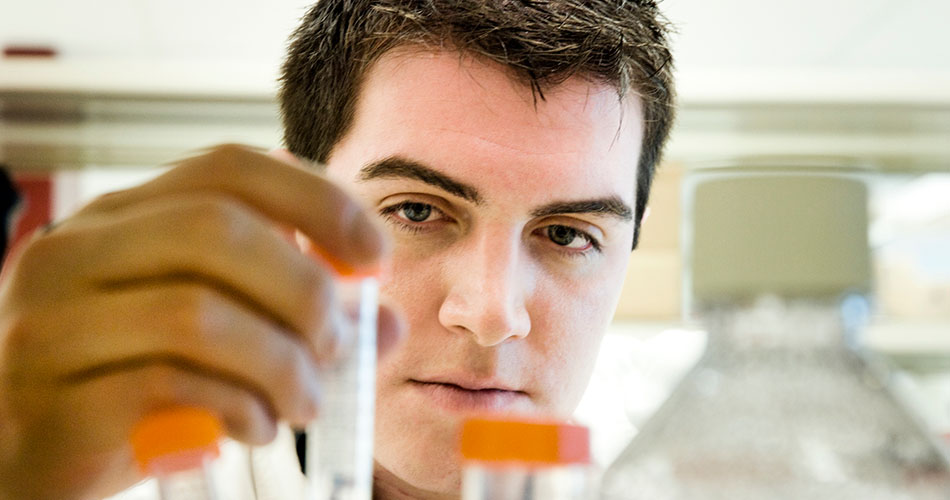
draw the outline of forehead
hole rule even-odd
[[[365,73],[352,126],[331,157],[347,154],[346,164],[363,163],[397,154],[449,169],[473,181],[489,176],[498,183],[523,182],[528,171],[535,183],[553,182],[559,177],[574,177],[576,182],[608,185],[623,181],[632,191],[642,132],[640,103],[638,99],[620,100],[616,91],[608,85],[574,77],[543,90],[543,99],[504,67],[496,63],[454,51],[437,51],[403,48],[386,53]]]

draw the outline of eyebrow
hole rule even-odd
[[[421,163],[397,156],[392,156],[384,159],[372,162],[361,168],[359,178],[362,182],[376,178],[405,178],[417,180],[441,189],[449,193],[476,204],[480,204],[482,199],[476,188],[456,180]]]
[[[531,215],[534,217],[541,217],[565,214],[586,214],[605,215],[617,218],[627,222],[631,221],[633,217],[631,208],[617,196],[611,196],[604,198],[564,202],[556,202],[545,205],[532,211]]]
[[[404,178],[417,180],[438,188],[475,204],[480,204],[483,199],[476,188],[454,179],[438,171],[419,162],[399,156],[391,156],[384,159],[372,162],[361,168],[359,176],[360,182],[378,178]],[[557,201],[534,209],[531,213],[534,218],[566,214],[590,214],[611,216],[628,222],[633,219],[633,210],[616,195],[603,198],[573,201]]]

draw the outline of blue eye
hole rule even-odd
[[[400,206],[398,212],[406,219],[413,222],[423,222],[428,219],[432,212],[433,206],[421,203],[405,203]]]
[[[448,219],[442,211],[437,207],[431,204],[413,201],[405,201],[381,209],[379,213],[390,222],[403,229],[409,231],[414,232],[434,230],[444,222],[448,222]]]

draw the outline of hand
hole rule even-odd
[[[145,416],[164,407],[180,405],[202,406],[219,416],[230,436],[251,444],[264,444],[274,437],[278,419],[301,426],[316,415],[320,401],[316,365],[332,357],[341,334],[342,313],[327,270],[299,252],[275,227],[294,227],[332,256],[354,267],[377,266],[386,249],[382,234],[353,200],[321,176],[240,146],[223,146],[185,162],[145,185],[101,197],[47,234],[35,238],[12,263],[0,293],[0,498],[63,499],[99,497],[113,494],[141,479],[127,443],[132,427]],[[381,345],[391,344],[399,329],[390,310],[381,311]]]

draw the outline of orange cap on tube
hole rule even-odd
[[[342,278],[357,279],[376,277],[381,274],[381,269],[377,268],[359,269],[341,260],[330,254],[321,247],[315,244],[305,235],[297,230],[296,235],[298,244],[306,254],[330,267],[336,275]]]
[[[515,420],[508,418],[477,418],[468,420],[463,424],[461,439],[461,455],[467,460],[489,462],[519,462],[531,464],[565,465],[570,464],[590,464],[589,430],[585,427],[558,422],[531,420]]]
[[[192,407],[181,407],[161,411],[150,415],[144,419],[132,430],[131,441],[136,461],[145,473],[152,473],[157,466],[164,472],[172,472],[198,467],[207,456],[216,457],[220,454],[217,443],[224,433],[219,419],[206,410]]]

